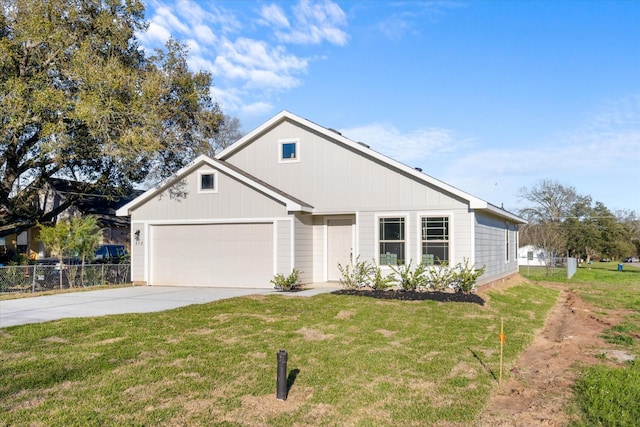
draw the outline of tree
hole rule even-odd
[[[40,222],[48,222],[77,201],[78,196],[69,198],[54,211],[45,211],[38,197],[39,190],[53,177],[66,178],[85,183],[84,193],[91,193],[93,189],[129,188],[148,179],[155,181],[169,176],[210,145],[217,132],[222,115],[219,107],[210,97],[211,75],[203,72],[191,73],[186,66],[186,47],[171,39],[165,49],[148,56],[140,48],[135,33],[146,28],[143,3],[139,0],[2,0],[0,9],[0,236],[26,229]]]
[[[39,224],[40,232],[40,239],[50,253],[58,258],[60,270],[59,271],[59,286],[61,290],[63,286],[63,279],[64,257],[68,255],[68,253],[73,245],[70,222],[67,220],[57,222],[54,226],[46,226]]]
[[[70,248],[73,253],[81,259],[81,268],[80,283],[84,283],[84,277],[85,263],[87,259],[93,259],[94,252],[100,243],[102,238],[101,231],[97,224],[97,217],[89,215],[82,217],[75,217],[71,219],[70,226],[71,243]]]
[[[605,256],[619,259],[634,251],[633,226],[635,216],[630,215],[627,227],[602,203],[597,201],[594,203],[591,197],[578,194],[574,187],[567,187],[554,181],[544,180],[534,187],[521,189],[521,197],[532,204],[519,212],[530,221],[521,231],[521,243],[538,246],[555,255],[566,253],[579,258],[585,256],[587,261],[596,256]]]
[[[212,157],[244,136],[239,119],[227,115],[223,115],[218,130],[217,134],[213,137],[213,141],[208,152],[203,153]]]

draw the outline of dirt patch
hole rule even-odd
[[[310,328],[304,327],[296,331],[297,332],[303,335],[305,339],[314,341],[318,340],[318,341],[322,340],[331,339],[336,336],[332,334],[324,334],[317,330]]]
[[[590,306],[585,303],[574,293],[559,285],[551,284],[542,284],[560,290],[560,295],[558,301],[551,311],[542,330],[537,334],[532,343],[513,366],[505,366],[502,386],[495,390],[487,406],[474,425],[481,426],[508,426],[523,425],[566,426],[575,420],[566,411],[572,397],[572,388],[582,367],[604,363],[598,356],[607,352],[607,345],[600,336],[607,325],[616,323],[618,314],[611,312],[597,317]]]

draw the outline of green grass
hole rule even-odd
[[[598,309],[600,315],[605,315],[612,310],[622,310],[625,318],[622,322],[607,329],[602,337],[615,348],[640,358],[638,335],[640,331],[640,269],[624,264],[622,272],[617,270],[618,263],[595,263],[580,268],[571,280],[564,279],[554,280],[565,283],[585,301]],[[575,400],[582,414],[582,421],[575,424],[582,426],[637,426],[640,414],[640,362],[636,361],[619,367],[604,365],[591,367],[584,370],[575,387]],[[551,281],[539,272],[526,277],[534,280]]]
[[[507,342],[503,354],[508,367],[530,342],[556,300],[558,292],[533,285],[523,285],[492,293],[488,304],[386,301],[354,296],[321,295],[311,298],[290,298],[279,296],[238,298],[157,313],[62,320],[50,323],[19,326],[0,330],[0,425],[88,426],[93,425],[419,425],[447,422],[471,424],[488,399],[491,389],[497,386],[500,318],[504,317]],[[279,349],[287,349],[291,387],[287,402],[275,401],[276,354]]]

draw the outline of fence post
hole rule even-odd
[[[101,282],[100,280],[101,285],[104,285],[105,284],[104,279],[104,264],[101,264]]]
[[[35,289],[36,275],[36,266],[38,265],[34,263],[33,267],[32,282],[32,293],[35,293]]]

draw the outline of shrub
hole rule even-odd
[[[395,274],[397,274],[400,287],[406,291],[415,291],[419,289],[426,288],[428,285],[428,281],[425,273],[427,269],[427,266],[423,264],[418,264],[414,270],[411,270],[411,265],[412,261],[410,260],[408,264],[404,265],[400,265],[396,267],[390,266]]]
[[[468,258],[463,258],[463,263],[457,264],[456,268],[453,272],[453,282],[457,292],[470,293],[475,287],[478,278],[484,273],[486,266],[476,269],[474,264],[470,266]]]
[[[370,277],[370,285],[373,290],[386,290],[392,287],[396,279],[393,273],[386,276],[382,275],[381,268],[378,266],[371,268],[374,272]]]
[[[450,268],[446,262],[442,262],[440,266],[432,266],[427,269],[425,274],[429,285],[434,291],[441,291],[445,290],[449,288],[453,285],[454,279],[454,271]]]
[[[287,276],[280,273],[276,274],[270,282],[273,284],[275,289],[282,291],[290,291],[299,290],[302,284],[299,280],[299,275],[300,271],[294,268],[291,273]]]
[[[374,272],[374,267],[366,261],[360,261],[358,256],[355,263],[356,264],[343,266],[338,263],[338,268],[341,274],[340,283],[342,286],[348,289],[353,289],[365,286],[370,286],[371,280],[371,276]]]

